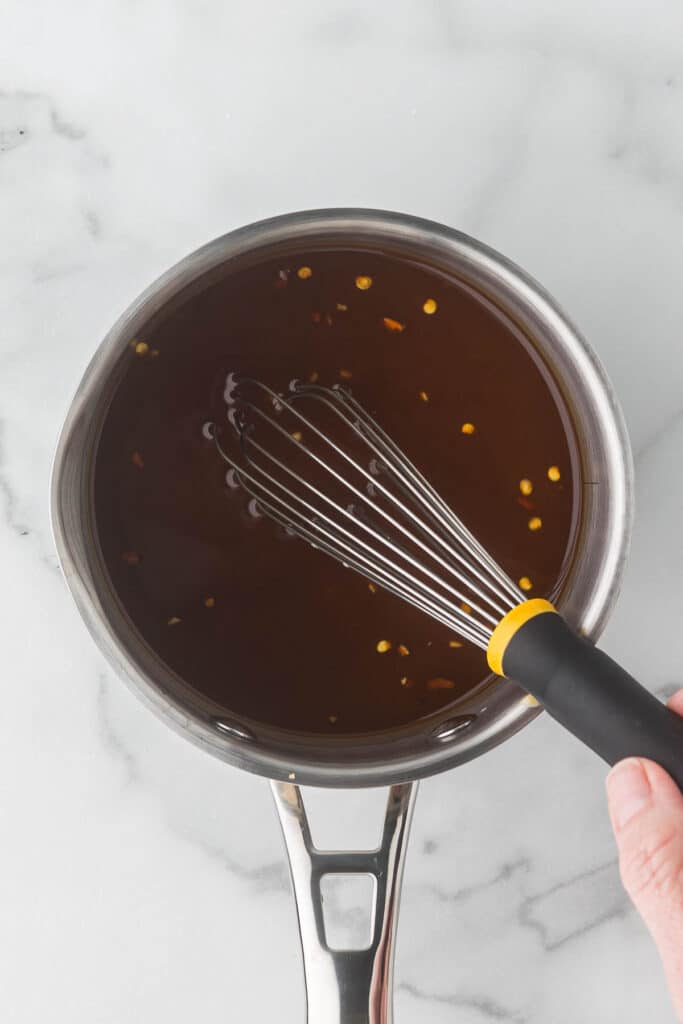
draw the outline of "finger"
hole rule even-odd
[[[673,695],[667,702],[668,707],[677,714],[683,716],[683,688]]]
[[[675,783],[661,767],[645,759],[629,758],[615,766],[608,776],[607,785],[610,814],[619,851],[620,870],[623,883],[649,929],[659,950],[677,1011],[683,1016],[683,796]]]

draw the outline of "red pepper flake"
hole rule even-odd
[[[339,369],[339,376],[345,379],[352,379],[352,372],[347,369]]]
[[[391,332],[399,333],[405,331],[405,324],[404,324],[397,320],[389,317],[383,317],[383,323],[384,327]]]
[[[453,689],[455,688],[455,683],[451,680],[442,677],[438,677],[428,681],[427,686],[428,689],[433,691]]]
[[[320,324],[322,319],[321,314],[320,312],[312,312],[311,314],[311,318],[312,322],[316,324]]]
[[[517,498],[517,503],[521,506],[528,511],[533,511],[535,507],[534,503],[530,500],[521,496]]]
[[[138,451],[134,451],[131,456],[131,460],[136,467],[140,469],[144,469],[144,461],[141,455]]]
[[[137,552],[133,551],[124,551],[121,556],[123,560],[127,565],[134,566],[138,565],[140,562],[140,556]]]

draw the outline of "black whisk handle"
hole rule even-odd
[[[505,675],[516,680],[544,705],[548,713],[611,765],[630,755],[651,759],[665,768],[683,791],[683,719],[670,710],[610,657],[576,634],[559,614],[548,612],[532,617],[513,634],[505,649],[502,662]]]

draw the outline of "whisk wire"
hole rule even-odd
[[[380,584],[389,587],[401,596],[414,603],[422,597],[429,605],[432,615],[437,608],[453,622],[459,623],[459,628],[471,629],[476,624],[455,604],[402,566],[391,561],[389,557],[376,547],[346,528],[323,510],[289,488],[265,469],[249,459],[249,464],[259,477],[247,472],[233,461],[217,440],[216,444],[223,458],[235,468],[242,484],[271,516],[298,533],[366,576],[374,571]],[[302,479],[274,455],[253,440],[249,442],[284,473],[292,476],[331,508],[339,517],[363,528],[378,544],[382,544],[417,568],[425,572],[434,582],[442,583],[439,577],[425,568],[405,550],[311,484]],[[289,514],[289,521],[279,513],[275,501]]]
[[[524,597],[393,440],[345,388],[295,383],[288,399],[256,379],[241,378],[236,407],[229,416],[239,439],[240,458],[231,457],[217,432],[213,432],[218,453],[235,472],[237,480],[269,517],[372,581],[421,609],[479,647],[485,648],[495,624]],[[281,458],[267,444],[268,429],[278,439],[323,471],[323,475],[361,504],[346,506],[324,488],[288,463],[286,453]],[[366,466],[336,439],[336,432],[321,426],[313,405],[303,412],[300,405],[305,399],[332,414],[350,431],[356,448],[359,439],[371,457]],[[266,398],[279,418],[284,411],[306,430],[306,442],[258,404]],[[360,477],[363,487],[337,467],[345,465]]]
[[[329,395],[342,400],[346,393],[341,389],[328,390],[320,386],[300,386],[291,399],[284,403],[295,415],[299,423],[312,432],[375,488],[422,532],[443,549],[448,557],[444,558],[379,505],[308,447],[295,440],[287,430],[251,402],[244,403],[260,418],[278,431],[282,437],[299,447],[324,470],[428,556],[461,583],[470,588],[470,596],[456,588],[449,588],[457,598],[473,607],[493,626],[511,606],[509,596],[498,588],[495,580],[484,578],[476,562],[467,557],[432,528],[378,479],[316,425],[310,418],[294,407],[294,399],[308,397],[322,402],[350,428],[356,436],[361,438],[374,455],[384,460],[387,453],[366,437],[359,421],[349,419],[336,402],[331,401]],[[276,392],[259,382],[250,379],[248,383],[264,390],[273,401],[281,401]],[[279,467],[306,487],[310,487],[309,482],[292,472],[291,468],[280,463]],[[494,609],[495,616],[480,606],[471,593]],[[371,431],[373,422],[359,406],[365,424]],[[489,586],[494,595],[487,594],[471,577]],[[412,558],[411,563],[427,572],[426,568]],[[267,458],[273,457],[261,447],[260,452]],[[465,574],[457,569],[454,562],[465,568]],[[411,465],[398,449],[402,462]],[[503,606],[495,600],[496,596],[506,602]],[[251,440],[250,435],[244,433],[244,438]]]
[[[331,499],[328,495],[299,474],[256,441],[248,434],[243,434],[243,451],[251,466],[258,472],[265,473],[262,467],[257,465],[249,454],[247,446],[253,447],[282,472],[330,506],[338,513],[369,533],[377,543],[386,545],[395,554],[399,554],[411,565],[445,588],[459,601],[466,601],[466,595],[464,591],[449,584],[417,559],[405,548],[398,545],[385,535],[371,528],[365,520]],[[297,445],[305,455],[311,458],[337,481],[349,490],[351,494],[377,513],[392,527],[463,583],[469,583],[468,579],[401,523],[306,446],[297,441],[280,424],[273,421],[251,403],[246,403],[253,413],[269,422],[288,443]],[[373,479],[359,464],[316,428],[306,416],[300,415],[300,420],[318,434],[372,483]],[[377,488],[412,519],[412,513],[386,488],[377,481]],[[477,604],[473,604],[477,611],[494,626],[497,619]],[[471,590],[496,608],[494,601],[475,585],[471,584]],[[269,482],[277,486],[283,486],[272,475],[268,475]],[[293,497],[293,491],[288,494]]]
[[[478,560],[467,557],[445,541],[441,540],[448,553],[457,559],[467,570],[491,588],[505,604],[505,610],[509,609],[511,600],[516,605],[523,596],[472,534],[456,516],[440,496],[389,436],[370,416],[348,391],[339,387],[332,389],[341,407],[347,406],[353,410],[355,420],[344,419],[360,436],[368,435],[365,440],[400,486],[414,496],[420,503],[421,510],[426,511],[447,534],[454,534],[465,547],[476,552]],[[294,396],[307,395],[325,396],[324,400],[338,415],[343,416],[341,408],[333,406],[326,396],[326,389],[317,385],[305,385],[300,387]],[[419,527],[423,528],[424,524],[410,509],[402,507]],[[489,570],[490,578],[484,576],[480,562]],[[385,492],[391,500],[396,500],[390,492]],[[496,605],[498,612],[503,610]],[[468,575],[467,582],[472,584]]]
[[[346,393],[343,399],[365,420],[365,425],[393,455],[407,477],[415,483],[410,489],[417,499],[427,499],[427,511],[436,517],[438,523],[448,531],[452,531],[465,546],[476,553],[478,562],[483,563],[490,573],[489,585],[500,587],[500,596],[507,604],[511,599],[516,605],[523,595],[496,563],[488,552],[477,539],[455,515],[440,495],[419,470],[415,467],[391,438],[365,411],[351,394]],[[474,571],[478,571],[477,561],[470,559],[468,564]],[[434,506],[439,511],[437,516],[434,512]]]
[[[315,533],[304,526],[297,527],[296,534],[310,542],[313,547],[324,551],[337,559],[350,568],[421,610],[481,648],[486,649],[489,635],[456,608],[448,608],[426,597],[415,587],[411,587],[394,574],[373,564],[369,559],[354,552],[346,545],[336,545],[326,539],[323,533]],[[287,529],[291,529],[291,523],[276,509],[266,501],[260,501],[271,518]]]

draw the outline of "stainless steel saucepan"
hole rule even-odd
[[[291,214],[251,225],[223,236],[183,259],[132,303],[98,348],[79,386],[64,425],[54,463],[51,494],[53,531],[64,575],[91,634],[116,672],[171,726],[220,759],[271,779],[291,866],[303,948],[309,1020],[314,1024],[391,1024],[391,973],[403,861],[418,779],[464,763],[508,738],[538,714],[513,683],[492,678],[468,704],[467,712],[432,724],[407,726],[399,735],[320,739],[259,728],[259,724],[226,717],[192,691],[145,643],[117,601],[97,542],[92,499],[94,462],[102,423],[121,372],[129,343],[149,318],[199,292],[236,260],[241,266],[298,250],[345,246],[411,258],[471,285],[515,320],[526,333],[560,389],[579,444],[584,494],[575,557],[555,602],[564,615],[590,638],[597,638],[613,606],[621,578],[632,519],[633,497],[630,449],[620,410],[604,371],[591,349],[549,296],[532,279],[500,255],[461,233],[415,217],[370,210],[340,209]],[[334,852],[314,848],[299,785],[335,787],[390,786],[382,839],[377,850]],[[336,950],[326,941],[320,886],[322,877],[328,874],[370,874],[376,879],[372,937],[368,949]]]

